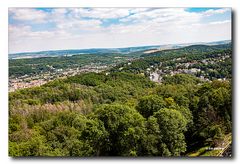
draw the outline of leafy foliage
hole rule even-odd
[[[207,56],[210,58],[216,55],[218,51],[222,53],[230,53],[230,51],[221,48],[205,47],[207,50],[198,46],[178,50],[159,52],[152,57],[146,57],[142,59],[134,61],[129,65],[121,64],[110,71],[110,74],[100,73],[85,73],[64,79],[58,79],[41,86],[19,90],[9,93],[9,155],[14,157],[19,156],[177,156],[184,155],[190,151],[192,147],[207,146],[207,145],[216,146],[221,143],[224,135],[231,133],[232,127],[232,118],[231,81],[227,80],[223,81],[215,80],[208,82],[199,80],[196,76],[181,74],[165,76],[161,84],[152,82],[140,73],[146,73],[145,69],[154,64],[165,61],[174,65],[174,63],[166,60],[182,56],[187,57],[183,60],[203,59]],[[225,68],[218,66],[218,69],[224,71],[219,75],[228,74]],[[185,53],[193,54],[187,56]],[[119,70],[122,66],[123,70]]]
[[[166,103],[163,99],[162,97],[155,95],[151,95],[149,96],[145,96],[140,99],[138,105],[137,104],[136,108],[139,112],[140,113],[146,118],[147,118],[153,115],[153,113],[158,111],[163,108],[166,107]]]
[[[160,145],[159,143],[160,151],[160,155],[165,156],[179,156],[181,152],[185,152],[186,150],[186,145],[185,140],[184,133],[187,129],[186,128],[187,123],[186,119],[179,111],[172,109],[165,108],[155,113],[153,117],[155,117],[159,126],[160,132]]]

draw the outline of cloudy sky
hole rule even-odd
[[[231,39],[231,8],[9,8],[9,53],[47,50],[70,49],[95,48],[107,48],[165,44],[186,43],[206,41],[212,41],[227,40]]]

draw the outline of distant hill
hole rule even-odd
[[[211,45],[192,45],[180,48],[178,48],[173,50],[171,49],[172,50],[167,49],[169,50],[164,50],[151,53],[141,55],[141,57],[152,56],[159,56],[161,55],[175,52],[176,53],[192,53],[190,54],[199,53],[210,52],[212,51],[226,49],[231,49],[232,45],[231,43],[226,43],[228,44]]]
[[[9,54],[9,59],[28,58],[48,57],[65,56],[69,56],[79,54],[103,54],[116,53],[123,54],[136,52],[140,51],[144,51],[146,50],[159,48],[161,46],[142,46],[140,47],[136,47],[118,48],[99,48],[85,49],[67,50],[59,50],[47,51],[31,52],[17,53],[13,54]]]
[[[32,58],[47,57],[67,56],[70,56],[78,54],[103,54],[116,53],[123,54],[139,52],[143,53],[144,51],[153,50],[169,49],[185,47],[191,45],[197,44],[212,45],[220,45],[228,43],[231,43],[231,41],[227,40],[228,41],[223,41],[204,43],[197,43],[177,44],[160,45],[142,46],[136,47],[116,48],[99,48],[83,49],[63,50],[53,50],[47,51],[31,52],[27,52],[19,53],[9,54],[9,59]]]

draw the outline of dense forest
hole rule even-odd
[[[141,75],[137,75],[121,72],[123,73],[112,73],[108,75],[101,73],[89,73],[50,82],[42,86],[19,90],[15,92],[9,93],[9,155],[12,156],[177,156],[184,155],[194,147],[200,147],[205,145],[214,146],[218,145],[224,135],[231,133],[232,124],[231,111],[231,83],[226,81],[222,81],[203,82],[193,76],[181,74],[165,77],[162,84],[153,83],[147,78]]]
[[[231,68],[232,52],[228,45],[201,47],[203,46],[194,46],[173,50],[166,50],[149,54],[145,54],[137,60],[120,63],[115,67],[100,73],[86,73],[52,81],[41,86],[17,90],[9,93],[9,156],[108,156],[183,156],[216,155],[205,148],[221,146],[227,136],[231,136],[232,128],[232,72]],[[93,58],[82,56],[50,58],[10,60],[10,64],[24,68],[27,61],[34,65],[41,61],[45,64],[54,63],[59,64],[59,68],[77,64],[85,58],[84,62],[98,60],[97,56],[93,54]],[[166,71],[161,83],[154,82],[149,79],[149,72],[158,69],[173,71],[181,69],[182,65],[191,62],[187,69],[196,68],[204,70],[196,74],[185,74],[181,73],[170,75]],[[111,62],[114,57],[100,56],[107,62]],[[198,78],[202,75],[208,77],[208,81]],[[15,72],[11,66],[10,71]]]

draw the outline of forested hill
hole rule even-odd
[[[79,54],[95,54],[99,55],[106,54],[126,54],[135,52],[144,51],[151,49],[155,49],[163,46],[157,45],[155,45],[157,46],[143,46],[135,47],[117,48],[100,48],[82,49],[64,50],[52,50],[48,51],[30,52],[25,52],[21,53],[9,54],[9,59],[28,58],[51,57],[57,57],[69,55],[68,56]]]
[[[140,58],[120,64],[110,70],[106,70],[99,73],[90,72],[62,79],[56,79],[41,86],[18,90],[9,94],[9,156],[126,156],[201,156],[217,156],[221,150],[208,148],[219,148],[226,142],[231,142],[230,138],[232,130],[232,87],[231,83],[232,75],[232,50],[226,44],[227,48],[209,48],[206,52],[202,46],[193,46],[183,49],[164,51],[164,55]],[[151,81],[153,74],[159,74],[158,82]]]
[[[226,43],[228,44],[212,45],[191,45],[186,47],[175,49],[164,50],[156,52],[155,52],[148,54],[144,54],[140,56],[144,57],[151,56],[155,56],[166,55],[175,53],[176,54],[181,54],[186,53],[190,54],[203,53],[210,53],[217,50],[232,49],[232,43]]]
[[[142,58],[135,60],[129,64],[130,63],[123,63],[111,69],[111,72],[125,72],[141,74],[141,73],[148,77],[150,77],[153,73],[158,75],[162,77],[163,76],[171,74],[171,75],[180,73],[184,73],[193,74],[193,75],[206,80],[223,79],[231,79],[232,75],[232,53],[231,44],[226,44],[222,45],[211,46],[201,45],[195,45],[183,48],[177,49],[165,50],[142,55]]]
[[[173,76],[165,77],[162,84],[158,85],[144,76],[121,72],[119,73],[111,73],[107,75],[103,73],[87,73],[65,79],[52,81],[42,86],[26,89],[19,90],[15,92],[9,93],[9,156],[18,156],[175,156],[186,155],[186,153],[202,147],[218,147],[226,135],[232,132],[231,82],[223,81],[204,82],[193,76],[184,74],[180,74]]]

